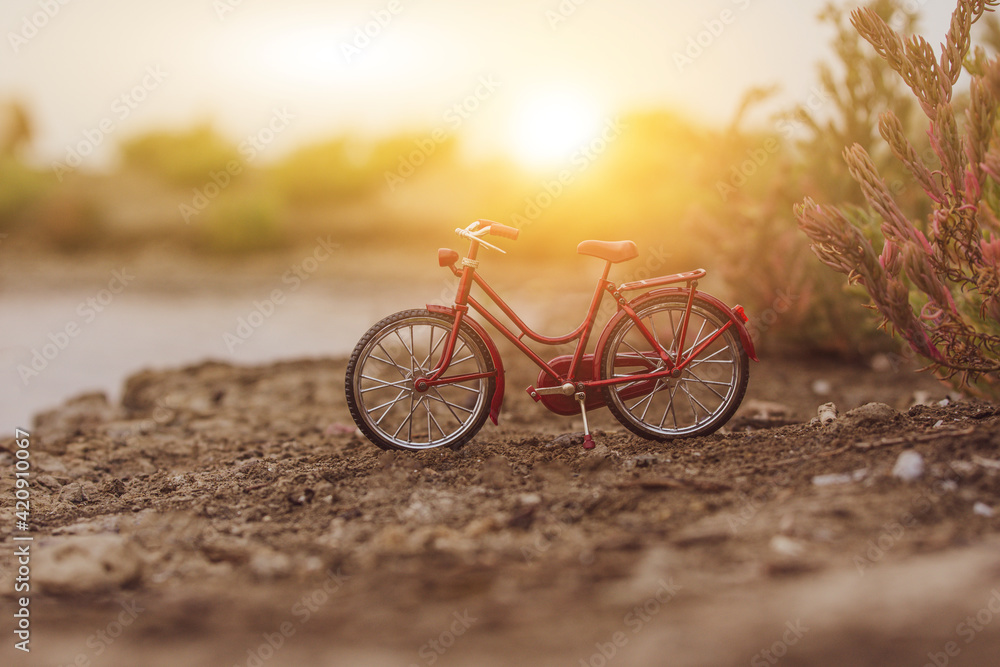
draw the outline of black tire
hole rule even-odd
[[[704,435],[715,431],[730,419],[741,403],[748,383],[749,361],[735,327],[730,327],[685,368],[680,377],[610,385],[602,388],[607,407],[621,424],[641,437],[659,441]],[[631,318],[624,318],[615,325],[601,354],[600,365],[602,379],[653,372],[664,366],[658,354],[652,354],[653,346],[640,333]],[[655,333],[660,344],[676,359],[680,323],[686,306],[687,297],[682,294],[649,298],[637,305],[636,314]],[[729,316],[710,303],[696,298],[693,304],[688,332],[685,341],[685,351],[689,352],[729,320]]]
[[[414,389],[414,378],[429,375],[438,362],[454,322],[453,317],[423,309],[400,312],[385,318],[371,327],[356,345],[349,360],[345,380],[345,391],[349,410],[357,426],[376,445],[385,450],[420,450],[443,446],[460,447],[476,435],[487,419],[496,387],[496,376],[437,386],[421,394]],[[494,372],[495,367],[487,346],[479,335],[464,322],[460,330],[448,376]]]

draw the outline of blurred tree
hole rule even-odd
[[[367,143],[345,136],[338,137],[297,150],[272,169],[276,185],[294,203],[313,204],[334,202],[367,196],[382,188],[394,189],[416,175],[434,168],[453,164],[458,140],[452,135],[439,135],[429,132],[424,134],[410,133],[391,136],[374,143]]]
[[[34,137],[34,128],[32,119],[25,105],[17,100],[12,100],[7,103],[2,116],[3,120],[0,126],[0,156],[17,158],[23,157],[23,153],[30,145]]]
[[[124,168],[144,170],[164,179],[167,183],[177,186],[201,186],[212,180],[213,174],[225,174],[230,177],[243,171],[246,167],[238,147],[221,136],[207,123],[180,132],[154,131],[128,139],[120,145]]]

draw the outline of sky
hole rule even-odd
[[[743,92],[751,86],[779,84],[783,106],[806,101],[815,82],[815,63],[827,56],[831,30],[814,19],[826,0],[710,0],[695,2],[640,0],[518,0],[476,4],[454,0],[176,0],[4,0],[0,8],[0,101],[13,97],[25,102],[34,117],[37,136],[31,159],[40,164],[63,162],[74,156],[93,167],[113,163],[116,142],[154,128],[182,128],[207,121],[236,142],[263,135],[270,139],[268,157],[277,157],[308,141],[345,133],[366,138],[401,130],[460,130],[472,154],[541,157],[627,110],[671,107],[706,123],[724,123],[731,117]],[[955,3],[949,0],[906,0],[922,10],[924,35],[936,46],[942,39]]]

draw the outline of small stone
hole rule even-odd
[[[519,503],[524,506],[534,506],[538,505],[543,501],[540,495],[536,493],[524,493],[519,496]]]
[[[142,559],[134,542],[120,535],[89,535],[85,536],[56,537],[39,546],[32,564],[33,581],[45,592],[56,595],[86,594],[111,591],[138,581],[142,575]]]
[[[658,459],[655,455],[651,454],[642,454],[637,456],[633,459],[635,467],[649,467],[657,463]]]
[[[901,452],[893,468],[892,472],[893,476],[907,482],[911,482],[920,478],[924,473],[925,468],[923,457],[917,452],[913,450],[906,450]]]
[[[870,366],[873,371],[880,373],[888,372],[888,371],[893,370],[894,365],[891,359],[885,353],[880,353],[873,356],[870,362]]]
[[[104,493],[110,494],[119,497],[125,494],[126,488],[124,483],[121,479],[113,478],[108,480],[107,480],[102,484],[101,489]]]
[[[59,502],[66,502],[74,504],[84,504],[91,501],[95,497],[96,491],[96,485],[90,482],[71,482],[61,488],[58,498]]]
[[[982,502],[976,502],[973,507],[973,511],[976,515],[984,517],[989,518],[993,517],[994,513],[993,508],[986,504]]]
[[[823,425],[829,424],[836,420],[839,413],[836,404],[829,402],[819,406],[817,411],[818,421]]]
[[[844,421],[856,426],[865,425],[873,425],[887,423],[892,421],[897,417],[899,413],[891,407],[883,403],[871,402],[849,411],[844,416]]]
[[[826,486],[852,483],[854,481],[854,477],[850,474],[826,474],[812,477],[812,484],[816,486]]]
[[[584,440],[584,434],[580,432],[578,433],[568,433],[554,438],[551,442],[546,445],[546,448],[551,448],[568,447],[582,444]]]
[[[824,379],[818,379],[813,382],[811,386],[813,393],[819,396],[825,396],[830,394],[832,390],[832,386],[830,382]]]
[[[250,571],[259,579],[265,580],[282,578],[287,576],[291,573],[292,567],[292,561],[288,556],[279,552],[267,550],[258,552],[251,557],[249,565]]]
[[[783,535],[775,535],[771,540],[769,545],[772,550],[781,555],[794,558],[800,557],[805,552],[805,548],[802,543]]]

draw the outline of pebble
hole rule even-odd
[[[982,502],[976,502],[973,507],[973,512],[977,515],[982,516],[987,518],[991,518],[994,514],[993,508],[986,504]]]
[[[870,363],[870,366],[873,371],[881,373],[887,372],[894,369],[894,364],[890,358],[884,353],[880,353],[873,356]]]
[[[782,535],[775,535],[771,540],[769,545],[772,550],[782,555],[795,558],[801,556],[805,552],[805,548],[801,542]]]
[[[638,455],[632,460],[635,467],[650,467],[658,462],[658,457],[654,454],[644,454]]]
[[[111,591],[135,582],[142,577],[142,560],[135,543],[120,535],[87,535],[52,538],[48,543],[39,545],[32,564],[33,583],[37,582],[40,589],[53,595],[67,595],[86,594]]]
[[[896,418],[899,413],[891,407],[883,403],[871,402],[849,411],[844,416],[844,420],[849,423],[856,426],[860,425],[879,424],[890,422]]]
[[[811,386],[813,393],[819,396],[825,396],[830,394],[832,390],[832,386],[830,382],[824,379],[818,379],[813,382]]]
[[[860,481],[866,477],[868,472],[866,468],[861,468],[849,473],[837,473],[815,476],[812,478],[812,483],[817,486],[824,486],[850,483]]]
[[[286,577],[290,574],[293,568],[291,559],[285,554],[274,551],[269,550],[256,552],[251,558],[249,564],[249,568],[253,575],[261,580],[267,580],[278,579]]]
[[[853,477],[849,474],[826,474],[812,477],[812,484],[818,486],[823,486],[843,484],[847,484],[853,482]]]
[[[837,407],[832,401],[819,406],[817,413],[819,421],[822,425],[826,425],[836,420],[838,413]]]
[[[907,482],[911,482],[920,478],[924,473],[925,468],[923,458],[920,453],[913,450],[906,450],[901,452],[893,468],[892,472],[893,476]]]

